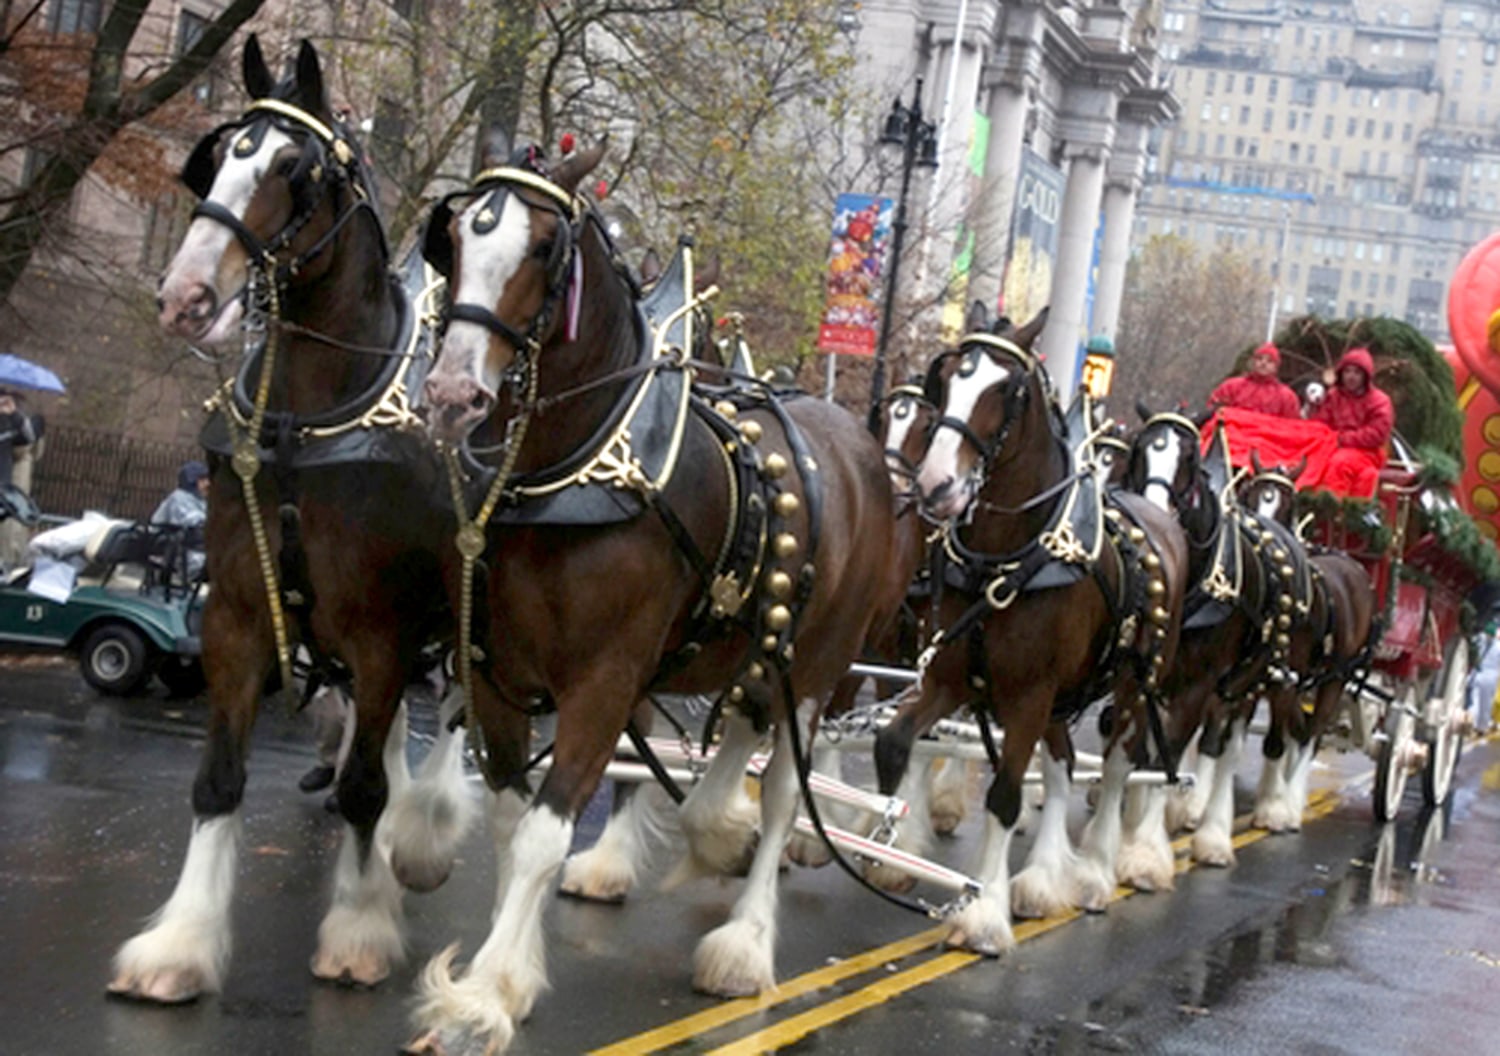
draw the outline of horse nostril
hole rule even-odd
[[[488,396],[481,390],[476,389],[469,402],[469,406],[473,410],[482,412],[486,410],[489,402]]]

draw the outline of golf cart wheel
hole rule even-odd
[[[84,641],[80,653],[81,670],[86,682],[102,693],[119,696],[129,695],[139,689],[150,677],[150,649],[140,633],[125,624],[113,623],[95,628]]]
[[[197,657],[185,657],[168,655],[163,660],[156,673],[158,677],[167,688],[172,697],[185,699],[197,696],[204,690],[206,682],[201,660]]]

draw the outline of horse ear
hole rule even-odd
[[[551,176],[552,182],[570,193],[575,191],[580,181],[602,161],[608,150],[608,137],[606,136],[592,147],[576,152],[558,164]]]
[[[1148,421],[1154,416],[1152,411],[1143,399],[1137,398],[1135,405],[1136,413],[1143,423]]]
[[[509,135],[503,127],[497,123],[489,126],[484,135],[483,144],[479,157],[481,171],[502,166],[508,163],[511,153],[511,143]]]
[[[641,282],[645,285],[650,285],[659,280],[662,274],[662,267],[659,255],[654,248],[649,248],[643,257],[639,269]]]
[[[296,76],[297,90],[303,109],[315,113],[323,110],[325,106],[325,93],[320,64],[316,50],[310,41],[303,39],[299,47],[296,64]]]
[[[252,33],[246,42],[242,58],[242,71],[246,90],[251,99],[259,99],[269,97],[274,89],[274,80],[266,64],[257,36]]]
[[[1030,351],[1036,338],[1044,328],[1050,311],[1050,306],[1043,308],[1032,320],[1015,332],[1011,340],[1024,349]]]
[[[1296,466],[1296,467],[1289,471],[1288,476],[1295,482],[1307,467],[1308,461],[1308,456],[1304,454]]]
[[[1260,460],[1257,448],[1252,448],[1250,452],[1250,458],[1253,469],[1256,475],[1260,475],[1265,470]]]
[[[966,332],[970,333],[987,331],[991,323],[991,316],[988,308],[983,301],[975,299],[967,310],[964,327]]]
[[[453,271],[453,247],[450,227],[454,212],[445,201],[437,204],[430,215],[422,239],[422,251],[424,259],[433,267],[436,272],[446,278],[451,279]]]

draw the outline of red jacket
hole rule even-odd
[[[1294,392],[1275,377],[1252,374],[1247,374],[1228,379],[1215,388],[1208,398],[1209,408],[1234,407],[1287,418],[1300,418],[1300,403]]]
[[[1347,365],[1359,366],[1366,375],[1366,389],[1360,396],[1350,395],[1336,382],[1312,417],[1327,424],[1336,431],[1339,446],[1377,450],[1382,449],[1390,437],[1394,422],[1394,410],[1390,398],[1373,384],[1373,361],[1367,349],[1355,348],[1346,353],[1338,363],[1339,372]]]

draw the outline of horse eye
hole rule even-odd
[[[275,165],[274,169],[275,175],[285,178],[289,178],[295,170],[297,159],[294,157],[285,157],[278,160]]]
[[[532,252],[532,256],[536,259],[544,262],[550,259],[553,251],[554,243],[550,240],[538,244]]]

